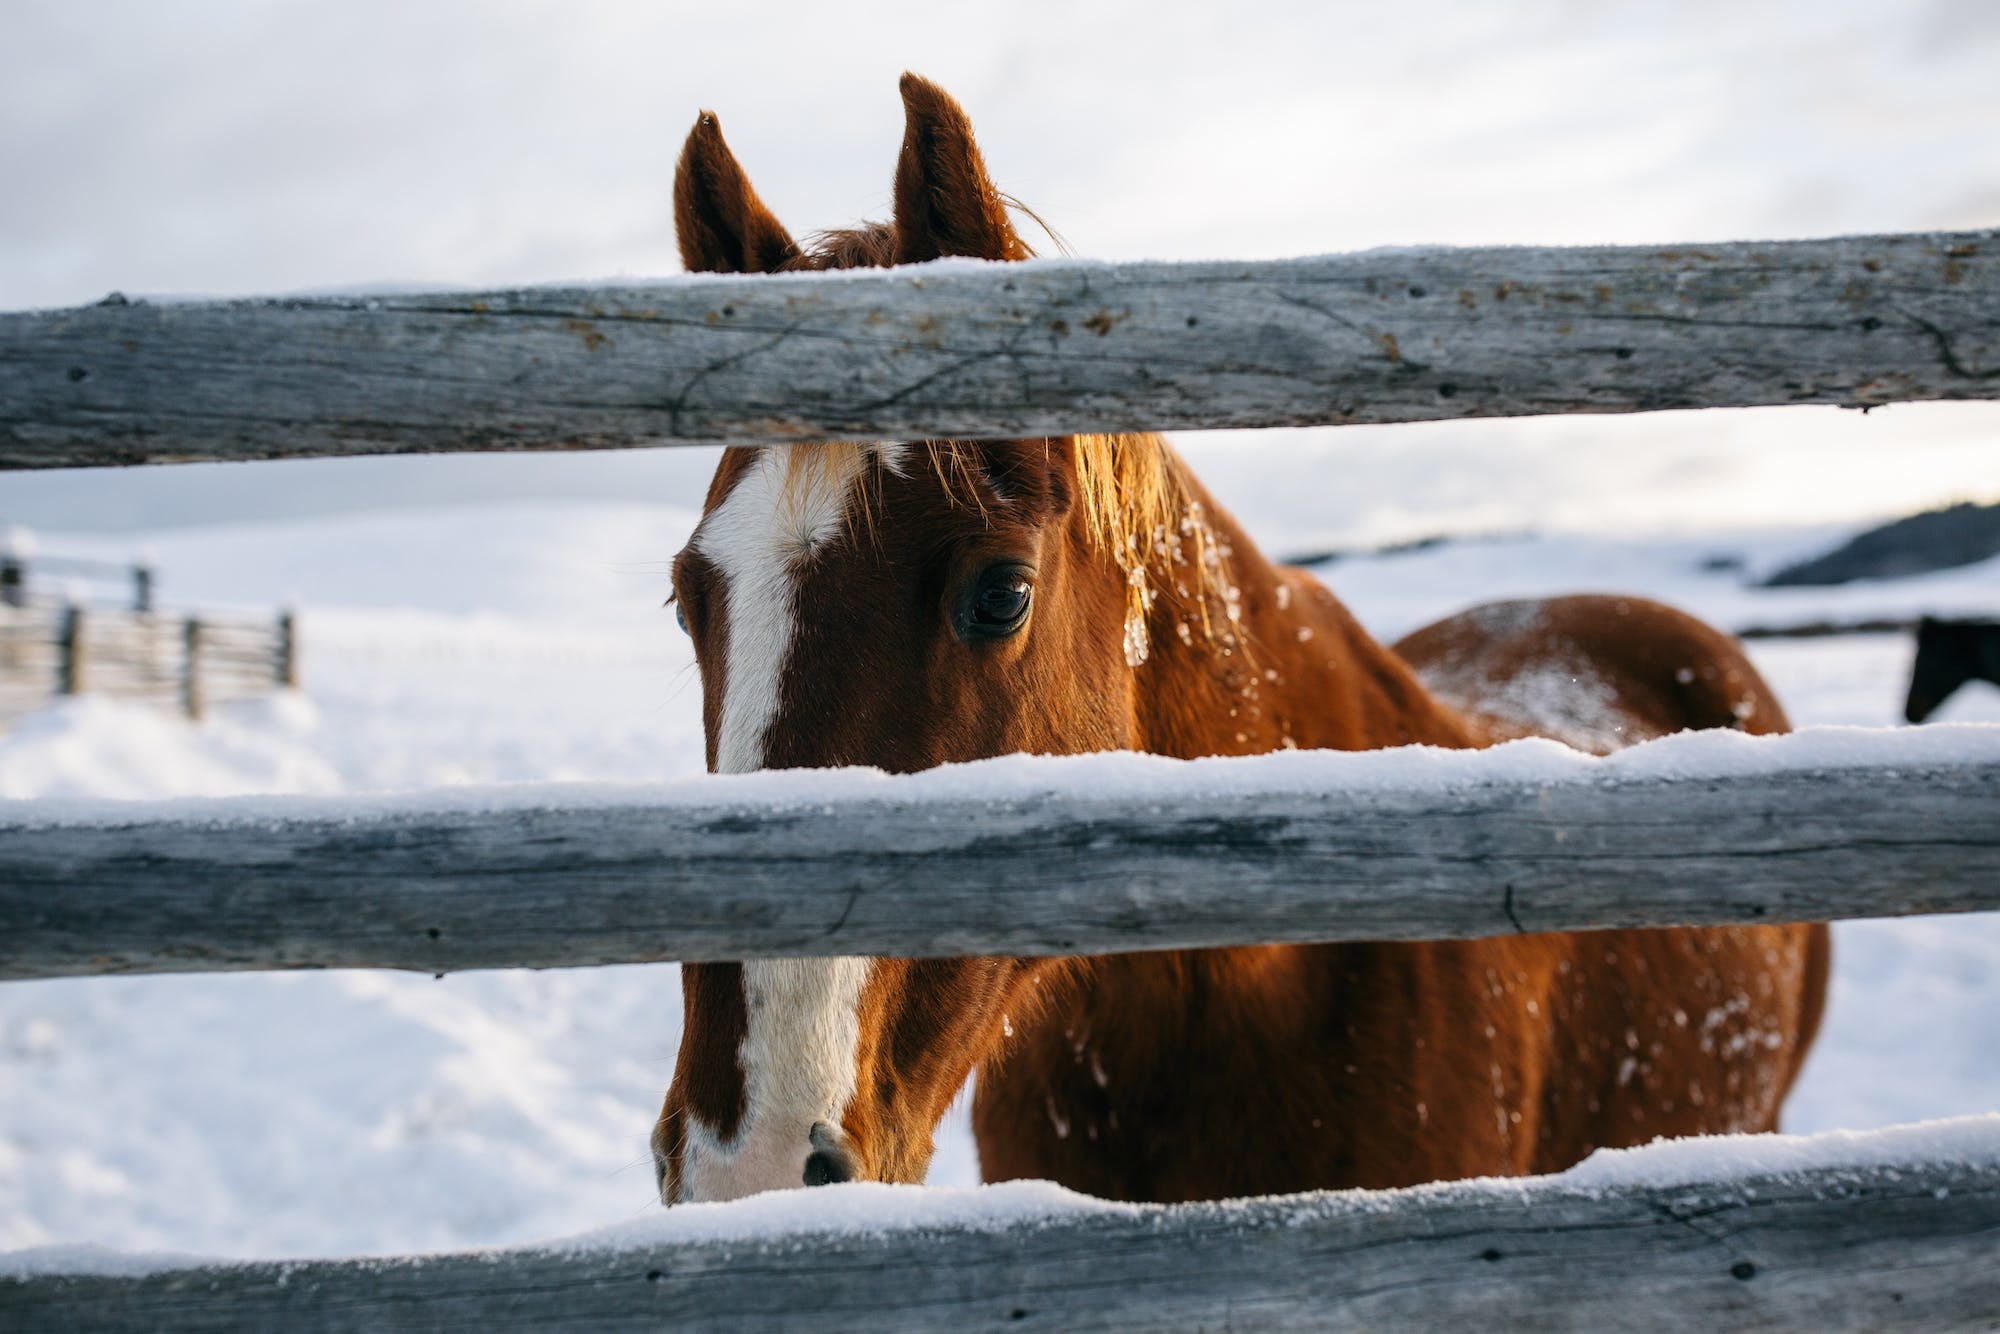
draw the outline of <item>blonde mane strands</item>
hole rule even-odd
[[[778,494],[779,513],[784,530],[797,530],[799,517],[826,508],[837,508],[850,538],[856,537],[856,522],[866,531],[873,520],[866,487],[876,475],[870,464],[878,447],[858,442],[830,442],[772,447],[784,450],[784,474]],[[851,484],[861,488],[860,503],[848,503],[846,493]]]
[[[1200,617],[1202,642],[1216,644],[1216,624],[1208,612],[1211,599],[1220,604],[1227,621],[1234,623],[1237,593],[1226,573],[1225,556],[1200,505],[1187,494],[1179,461],[1163,438],[1154,434],[1075,436],[1076,472],[1090,537],[1099,550],[1107,552],[1126,574],[1127,596],[1124,648],[1127,663],[1135,668],[1150,656],[1149,614],[1162,591],[1170,591],[1184,610],[1175,622],[1185,642],[1194,643],[1186,608],[1191,601]],[[1233,633],[1221,644],[1225,652],[1234,646]]]

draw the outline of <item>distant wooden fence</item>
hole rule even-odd
[[[299,685],[299,645],[295,617],[287,611],[270,620],[209,614],[181,616],[33,600],[24,606],[0,606],[0,725],[46,704],[51,697],[93,693],[170,705],[197,719],[213,704]]]
[[[0,469],[202,459],[1284,425],[1795,403],[2000,398],[2000,231],[1685,247],[1400,251],[1269,263],[948,265],[871,274],[314,300],[102,305],[0,318]],[[642,810],[277,816],[203,829],[139,809],[114,818],[13,817],[0,842],[0,945],[17,977],[122,969],[384,963],[408,967],[882,949],[1063,951],[1356,936],[1472,934],[1618,923],[1737,921],[1995,906],[1995,764],[1839,777],[1824,768],[1737,782],[1719,774],[1582,795],[1520,785],[1482,802],[1364,791],[1163,811],[1110,795],[1084,814],[980,805],[1021,893],[995,911],[967,886],[1006,884],[954,819],[842,825],[837,815],[722,812],[687,831]],[[1465,1211],[1423,1192],[1363,1196],[1324,1229],[1277,1200],[1104,1222],[666,1248],[185,1269],[126,1279],[60,1271],[0,1279],[0,1317],[50,1327],[654,1324],[664,1316],[722,1329],[857,1321],[879,1329],[969,1324],[1069,1329],[1175,1325],[1331,1327],[1453,1322],[1613,1329],[1676,1320],[1748,1329],[1992,1325],[2000,1165],[1985,1161],[1681,1187],[1628,1186],[1576,1201],[1547,1186]],[[938,884],[935,919],[903,922],[933,900],[892,888]],[[1388,907],[1361,889],[1394,884]]]

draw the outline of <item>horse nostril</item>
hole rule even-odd
[[[806,1186],[813,1187],[850,1181],[854,1178],[850,1167],[840,1156],[824,1151],[815,1151],[807,1159],[804,1167],[803,1181]]]
[[[809,1187],[853,1181],[860,1175],[853,1155],[843,1142],[838,1132],[824,1122],[817,1122],[810,1128],[809,1141],[813,1149],[804,1166],[803,1183]]]

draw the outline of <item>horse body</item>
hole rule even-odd
[[[976,1067],[974,1122],[986,1179],[1038,1176],[1109,1198],[1166,1200],[1558,1169],[1594,1149],[1676,1134],[1769,1128],[1816,1028],[1827,963],[1823,927],[1547,934],[1481,941],[1213,949],[1081,959],[818,960],[686,966],[683,1049],[654,1137],[662,1194],[668,1203],[855,1178],[921,1180],[938,1120]],[[719,469],[697,534],[675,563],[675,588],[701,670],[713,769],[868,763],[899,772],[1002,753],[1133,749],[1186,758],[1300,748],[1471,747],[1540,732],[1598,751],[1691,726],[1784,730],[1784,713],[1731,640],[1645,600],[1584,597],[1474,609],[1384,648],[1309,574],[1271,565],[1156,436],[732,449]],[[1024,255],[956,103],[906,75],[907,134],[896,180],[897,221],[800,246],[763,210],[707,114],[690,137],[675,188],[683,257],[690,269],[740,271]]]
[[[1599,1146],[1630,1145],[1666,1135],[1775,1128],[1778,1108],[1817,1026],[1828,958],[1824,927],[1553,933],[1485,940],[1197,950],[1071,961],[1052,969],[1039,1009],[979,1072],[973,1119],[987,1180],[1042,1176],[1104,1198],[1179,1201],[1322,1187],[1387,1187],[1440,1179],[1561,1170]],[[1782,709],[1733,642],[1696,620],[1643,598],[1589,597],[1489,604],[1425,628],[1386,651],[1308,573],[1269,566],[1209,501],[1220,540],[1235,548],[1244,622],[1260,627],[1254,667],[1209,653],[1171,653],[1158,679],[1144,749],[1188,758],[1298,746],[1361,750],[1407,743],[1465,747],[1536,733],[1595,753],[1691,727],[1738,726],[1757,733],[1786,730]]]

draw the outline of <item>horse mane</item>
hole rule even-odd
[[[791,255],[778,264],[773,272],[801,272],[894,266],[896,235],[892,224],[884,222],[865,222],[851,228],[830,229],[808,234]],[[1064,256],[1071,253],[1067,243],[1036,211],[1008,193],[998,192],[1002,204],[1032,220]],[[1011,241],[1019,258],[1029,259],[1037,257],[1036,249],[1020,237],[1017,229]]]
[[[892,267],[896,235],[891,224],[871,221],[852,228],[826,230],[806,236],[798,251],[778,266],[776,272],[801,272],[876,267]]]

